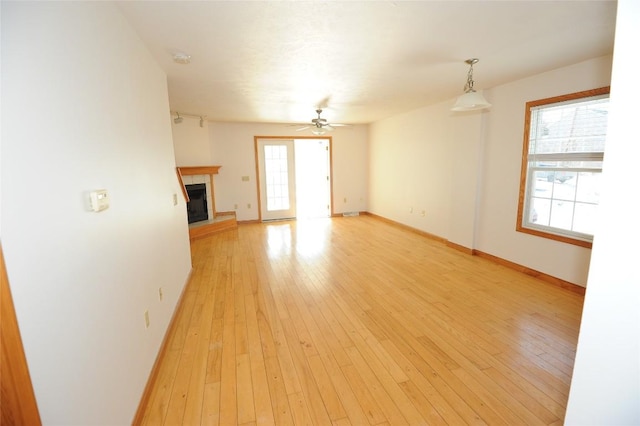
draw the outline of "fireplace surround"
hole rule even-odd
[[[194,218],[193,223],[191,217],[188,218],[189,235],[190,239],[201,238],[225,230],[237,228],[237,224],[235,212],[217,212],[215,204],[214,175],[216,175],[221,166],[193,166],[189,167],[177,167],[176,170],[179,183],[182,190],[187,207],[188,216],[191,204],[191,197],[197,198],[201,196],[197,193],[193,195],[186,189],[193,184],[195,189],[198,184],[200,191],[204,186],[204,194],[201,201],[194,203],[192,207],[196,207],[206,210],[207,218],[199,219],[204,215]]]

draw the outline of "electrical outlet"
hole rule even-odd
[[[347,203],[347,199],[348,198],[344,197],[343,202],[346,203]]]
[[[173,196],[173,204],[175,207],[178,203],[178,198],[176,193],[174,193]]]
[[[426,211],[424,210],[421,211],[421,216],[424,217],[426,216]]]
[[[234,204],[234,210],[237,210],[238,208],[238,204]]]
[[[150,321],[149,314],[148,310],[145,310],[144,314],[145,322],[145,328],[149,328],[150,324]]]
[[[251,209],[251,205],[249,202],[247,205],[248,210],[249,209]]]
[[[161,286],[159,289],[159,300],[162,301],[163,301],[163,289]]]

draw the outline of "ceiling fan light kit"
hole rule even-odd
[[[312,134],[317,135],[324,135],[328,131],[333,131],[335,126],[350,126],[347,124],[329,123],[326,118],[321,118],[322,108],[316,109],[317,117],[311,120],[311,124],[297,129],[297,131],[307,130],[305,129],[311,128]]]
[[[475,91],[473,77],[473,65],[479,62],[478,58],[473,58],[465,61],[470,67],[468,72],[467,79],[464,89],[464,94],[458,97],[458,98],[451,110],[455,112],[460,112],[478,110],[490,108],[491,104],[486,100],[482,94]]]

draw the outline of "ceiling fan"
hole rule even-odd
[[[346,124],[332,123],[328,123],[327,119],[321,117],[322,108],[316,109],[317,117],[311,120],[311,124],[298,128],[297,131],[305,130],[311,128],[312,133],[316,135],[321,135],[327,132],[334,130],[334,127],[345,126],[349,126]]]

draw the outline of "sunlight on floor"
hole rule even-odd
[[[276,259],[282,256],[289,256],[291,253],[292,242],[291,227],[292,226],[291,222],[282,222],[268,225],[267,228],[267,234],[268,256],[272,259]]]
[[[289,256],[293,253],[309,259],[316,257],[325,251],[327,243],[327,235],[330,230],[331,222],[330,218],[316,218],[312,219],[300,219],[295,221],[277,222],[270,223],[267,227],[267,240],[269,257],[275,259],[284,256]]]
[[[324,252],[327,241],[327,236],[330,230],[331,224],[331,219],[327,218],[317,218],[311,219],[298,220],[296,224],[296,252],[302,256],[312,258],[320,255]]]

